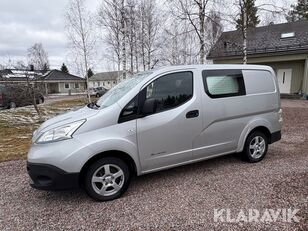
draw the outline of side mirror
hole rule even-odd
[[[156,105],[157,107],[156,100],[157,99],[151,98],[147,99],[144,102],[142,110],[142,113],[144,116],[152,114],[156,111]]]

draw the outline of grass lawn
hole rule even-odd
[[[28,151],[31,144],[32,132],[44,121],[59,114],[69,111],[69,110],[84,106],[86,102],[82,97],[77,99],[73,99],[57,101],[46,104],[39,105],[39,108],[42,114],[41,119],[40,119],[35,111],[33,106],[20,107],[15,109],[5,110],[0,110],[0,162],[11,160],[25,159]]]

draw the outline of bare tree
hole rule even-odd
[[[21,60],[16,61],[16,64],[14,66],[14,68],[19,69],[24,69],[26,67],[25,63]]]
[[[46,51],[44,49],[42,43],[35,43],[34,45],[27,50],[27,54],[28,62],[29,64],[33,65],[35,70],[43,70],[47,71],[49,68],[49,64],[48,55]]]
[[[234,19],[235,20],[237,24],[237,28],[241,30],[242,34],[243,42],[242,46],[243,56],[243,64],[247,64],[247,43],[249,42],[247,36],[247,30],[252,27],[256,27],[259,23],[260,21],[257,14],[263,11],[275,15],[283,14],[286,10],[285,8],[276,6],[275,3],[272,3],[271,0],[268,0],[267,3],[258,4],[255,4],[256,0],[235,0],[235,5],[239,7],[239,12]]]
[[[94,52],[96,43],[95,34],[94,21],[92,17],[90,11],[89,13],[85,7],[84,0],[70,0],[70,2],[65,16],[66,20],[66,24],[67,34],[76,55],[80,58],[83,68],[83,74],[86,78],[87,90],[87,97],[89,102],[91,102],[89,91],[89,83],[87,73],[88,68],[89,70],[89,63]]]
[[[183,20],[188,20],[191,25],[198,38],[199,42],[199,61],[201,64],[205,63],[205,56],[206,54],[205,45],[206,35],[205,37],[206,25],[206,18],[210,18],[207,14],[208,11],[206,9],[208,5],[209,1],[210,0],[172,0],[174,9],[173,11],[173,15],[175,15],[178,19]]]
[[[208,50],[213,47],[221,35],[223,31],[223,28],[221,14],[215,11],[216,10],[212,10],[209,12],[209,16],[206,20],[206,24],[208,25],[206,29],[206,40],[208,44]]]
[[[168,64],[174,65],[198,63],[198,58],[199,54],[198,50],[199,46],[199,42],[198,39],[193,32],[193,30],[190,26],[188,21],[183,21],[179,24],[172,19],[170,19],[169,25],[165,28],[163,40],[163,47],[161,50],[160,59]]]
[[[26,83],[28,97],[30,97],[30,101],[31,100],[35,110],[36,111],[38,115],[40,120],[41,120],[41,114],[39,109],[37,105],[37,99],[35,86],[36,82],[35,76],[33,79],[30,79],[30,76],[27,70],[25,71]]]
[[[159,27],[160,21],[158,17],[158,13],[156,10],[156,4],[155,0],[149,1],[143,0],[141,3],[141,8],[143,12],[141,19],[143,26],[142,35],[144,39],[143,40],[143,44],[145,51],[146,58],[142,58],[144,60],[146,59],[146,63],[147,69],[151,69],[155,63],[156,61],[153,56],[155,51],[158,49],[158,44],[156,43],[157,39],[157,35]]]
[[[27,80],[25,82],[25,86],[19,86],[19,87],[15,84],[12,83],[11,88],[12,86],[14,90],[13,94],[19,94],[18,98],[23,98],[21,104],[29,102],[34,106],[34,108],[38,115],[40,120],[41,120],[41,113],[38,106],[37,105],[38,95],[39,93],[36,87],[38,87],[38,83],[43,85],[42,79],[38,80],[39,76],[39,75],[34,74],[37,72],[33,70],[30,70],[30,65],[26,66],[22,61],[17,61],[18,66],[18,71],[20,71],[20,75],[25,76],[23,77]],[[32,63],[31,66],[33,65]]]
[[[138,64],[136,63],[134,63],[136,55],[136,53],[135,55],[137,43],[136,38],[136,22],[137,18],[136,11],[137,4],[135,0],[128,0],[127,4],[128,20],[127,26],[128,36],[129,57],[130,68],[129,69],[129,73],[132,74],[134,73],[134,68],[136,64],[136,70]]]
[[[246,0],[239,0],[240,13],[240,17],[242,20],[242,24],[240,29],[242,30],[243,42],[243,64],[247,64],[247,13]]]
[[[126,67],[127,59],[126,48],[127,30],[126,31],[127,26],[127,22],[125,4],[125,0],[121,0],[120,3],[120,31],[122,46],[121,44],[122,50],[122,59],[123,77],[125,80],[126,76],[126,72],[127,68]]]
[[[105,29],[105,38],[104,40],[108,47],[109,47],[113,54],[115,54],[118,71],[122,70],[121,69],[121,64],[124,64],[123,71],[126,72],[126,39],[125,31],[126,33],[125,26],[125,8],[123,0],[104,0],[101,4],[98,15],[98,19],[99,25]],[[112,57],[115,55],[110,55]]]
[[[123,70],[123,78],[125,78],[128,69],[128,74],[132,74],[139,70],[140,65],[145,70],[153,67],[157,62],[155,55],[159,46],[158,38],[159,24],[159,15],[155,1],[148,1],[144,0],[140,1],[134,0],[106,0],[102,2],[99,12],[99,23],[105,30],[106,34],[105,41],[110,50],[115,54],[118,70]],[[113,55],[109,55],[109,57],[115,57]]]

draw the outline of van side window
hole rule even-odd
[[[236,96],[245,95],[246,93],[243,75],[241,70],[203,70],[202,73],[203,80],[205,91],[208,95],[209,97],[214,98],[219,98]]]
[[[193,97],[193,76],[192,72],[185,71],[187,72],[181,72],[169,74],[163,76],[157,79],[147,86],[145,95],[146,99],[153,98],[156,100],[156,113],[170,109],[174,108],[186,102]]]
[[[120,116],[118,120],[118,123],[122,123],[128,121],[133,120],[137,118],[138,108],[138,96],[135,96],[123,109],[120,114]]]

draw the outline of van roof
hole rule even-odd
[[[241,64],[240,64],[200,64],[196,65],[182,65],[166,66],[153,69],[153,71],[161,71],[161,72],[177,70],[190,69],[199,69],[203,70],[210,69],[241,69],[245,70],[246,69],[263,70],[267,70],[271,71],[272,69],[270,66],[262,65]]]

